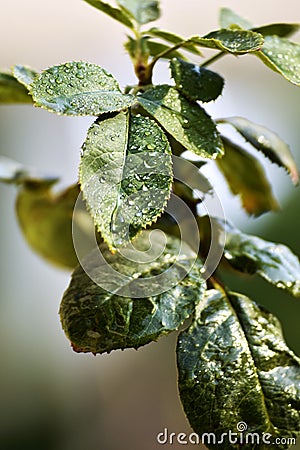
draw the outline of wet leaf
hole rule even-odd
[[[127,108],[132,105],[134,101],[134,97],[130,95],[123,95],[117,82],[114,77],[99,66],[90,63],[82,62],[71,62],[52,67],[39,74],[31,85],[30,90],[36,105],[58,114],[73,115],[98,115],[114,111],[120,111]]]
[[[187,149],[205,158],[214,158],[223,153],[223,147],[217,130],[215,124],[208,114],[196,103],[190,102],[175,89],[167,85],[160,85],[147,91],[138,97],[139,102],[147,112],[153,116],[162,126],[171,135],[181,144]]]
[[[241,147],[231,142],[231,141],[223,137],[223,142],[225,153],[223,157],[216,160],[217,165],[225,177],[231,191],[235,195],[239,195],[243,206],[247,213],[251,215],[258,216],[269,211],[275,211],[279,209],[279,205],[273,195],[271,186],[267,178],[261,163],[254,157]]]
[[[216,99],[222,92],[224,84],[224,80],[220,75],[205,68],[179,59],[172,59],[170,64],[172,75],[176,85],[176,88],[184,94],[190,101],[196,101],[209,102]]]
[[[179,335],[177,350],[177,358],[179,373],[179,386],[180,396],[187,416],[196,433],[206,440],[202,442],[210,449],[232,450],[238,447],[229,438],[229,429],[233,433],[237,433],[238,442],[245,450],[274,448],[287,448],[286,444],[272,446],[262,442],[263,432],[271,435],[271,442],[277,438],[295,438],[299,432],[300,388],[300,361],[287,346],[283,337],[279,322],[274,316],[243,295],[212,290],[206,292],[204,299],[198,305],[194,321],[190,327]],[[259,433],[260,442],[245,439],[248,433]],[[240,433],[239,423],[245,424],[244,433]],[[208,441],[209,435],[203,433],[213,433]]]
[[[258,237],[242,233],[227,222],[226,225],[219,220],[219,222],[226,232],[226,239],[224,256],[232,267],[238,271],[250,274],[257,274],[267,281],[278,288],[286,291],[296,297],[300,297],[300,266],[298,257],[294,255],[288,247],[282,244],[278,244],[264,240]]]
[[[157,219],[163,211],[170,194],[172,179],[172,173],[171,150],[166,136],[156,123],[147,117],[133,116],[123,112],[112,117],[98,121],[90,128],[83,150],[83,155],[80,167],[80,180],[82,190],[96,224],[102,236],[111,249],[124,245],[142,229]]]
[[[186,50],[193,54],[200,55],[201,57],[202,54],[198,48],[194,45],[190,43],[184,42],[187,40],[186,39],[176,34],[153,27],[149,30],[147,30],[147,35],[153,36],[159,38],[176,45],[182,42],[183,43],[181,47],[181,48]]]
[[[221,27],[225,28],[229,28],[233,25],[237,25],[244,29],[250,29],[265,36],[269,36],[276,35],[280,37],[287,37],[291,35],[299,30],[300,25],[296,23],[275,23],[257,27],[255,27],[252,23],[238,15],[229,8],[221,8],[220,13],[220,23]]]
[[[107,3],[102,1],[103,0],[85,0],[87,3],[103,12],[126,26],[132,29],[134,28],[134,25],[128,12],[122,9],[114,7]]]
[[[138,54],[142,53],[144,61],[147,61],[149,56],[156,56],[161,53],[167,50],[171,49],[171,47],[167,45],[150,40],[148,37],[142,37],[139,41],[129,36],[128,40],[125,44],[125,48],[135,63]],[[169,53],[166,57],[168,59],[172,57],[184,57],[178,51],[174,50]]]
[[[189,42],[202,47],[216,49],[226,52],[237,54],[242,54],[257,51],[263,46],[264,40],[262,35],[258,33],[249,30],[235,29],[222,29],[210,33],[203,37],[198,36],[194,36],[189,39]]]
[[[290,175],[292,180],[295,185],[298,184],[299,179],[298,170],[295,161],[288,145],[274,132],[260,125],[254,123],[242,117],[231,117],[229,118],[221,119],[216,122],[221,123],[228,123],[234,127],[241,135],[257,149],[259,150],[274,163],[281,167],[285,168]]]
[[[74,205],[80,193],[79,185],[73,185],[58,194],[54,193],[51,189],[51,184],[40,180],[27,180],[20,187],[16,202],[16,211],[20,227],[27,242],[33,250],[49,262],[55,265],[66,268],[74,268],[78,263],[76,252],[74,248],[72,233],[72,221],[74,226],[80,227],[80,223],[76,223],[77,218],[73,215]],[[93,229],[92,222],[90,228],[77,229],[77,240],[80,244],[80,250],[81,254],[86,254],[92,250],[95,246],[94,227]],[[85,216],[85,222],[92,221],[83,202],[78,210]]]
[[[256,54],[268,67],[282,75],[285,78],[292,83],[300,86],[300,45],[285,38],[281,38],[277,36],[266,36],[262,50],[256,53]]]
[[[224,28],[229,28],[233,25],[236,25],[246,30],[251,28],[254,26],[249,21],[243,18],[237,14],[232,10],[230,8],[222,7],[224,8],[220,8],[219,17],[219,22],[221,27]]]
[[[124,8],[126,12],[129,12],[134,19],[141,25],[145,24],[158,19],[160,17],[159,2],[156,0],[118,0],[119,5],[120,5]]]
[[[22,84],[28,89],[33,82],[35,78],[38,74],[38,72],[34,70],[27,66],[17,65],[15,65],[12,70],[13,76]]]
[[[65,293],[61,304],[60,313],[63,328],[70,340],[75,351],[84,352],[100,353],[132,347],[137,348],[177,329],[193,312],[195,302],[203,295],[205,284],[200,275],[201,262],[195,262],[195,254],[179,240],[168,236],[166,242],[157,238],[162,235],[153,230],[155,237],[149,232],[143,231],[135,241],[135,246],[126,255],[126,249],[112,255],[105,245],[101,245],[102,260],[96,250],[86,258],[85,267],[91,277],[79,266],[73,274],[70,285]]]
[[[0,104],[19,103],[32,103],[32,99],[30,95],[28,95],[28,90],[21,84],[16,80],[16,78],[9,73],[4,72],[0,72]]]

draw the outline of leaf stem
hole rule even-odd
[[[154,57],[153,58],[151,62],[148,66],[152,72],[154,66],[158,60],[166,56],[170,53],[171,53],[187,43],[188,41],[189,40],[184,40],[182,41],[181,41],[175,45],[165,50],[158,54]]]
[[[199,66],[204,67],[205,67],[215,62],[221,58],[221,57],[225,56],[226,53],[223,51],[222,51],[218,53],[214,55],[214,56],[207,60]]]

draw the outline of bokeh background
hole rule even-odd
[[[52,268],[32,252],[24,241],[16,223],[14,213],[15,188],[0,185],[0,242],[1,260],[0,285],[0,450],[154,450],[162,447],[156,443],[156,435],[166,427],[171,432],[191,432],[178,399],[174,348],[176,336],[170,336],[137,351],[129,350],[96,357],[73,353],[61,329],[58,313],[61,296],[69,281],[69,273]],[[0,0],[0,66],[5,69],[16,63],[26,64],[38,69],[73,60],[84,60],[99,64],[114,74],[122,86],[136,82],[130,62],[122,47],[126,29],[81,0],[53,0],[47,3],[34,0],[8,2]],[[241,115],[274,129],[290,144],[300,167],[300,91],[264,66],[255,57],[246,56],[240,58],[228,57],[215,64],[214,69],[225,77],[226,83],[223,97],[207,109],[215,117]],[[76,181],[80,147],[92,118],[65,118],[28,106],[0,106],[0,154],[62,177],[62,187]],[[217,17],[220,6],[230,7],[257,24],[300,21],[300,0],[287,0],[280,2],[255,0],[242,2],[235,0],[202,2],[198,0],[161,0],[163,15],[156,25],[183,35],[204,34],[218,27]],[[294,189],[283,171],[262,159],[284,211],[254,220],[242,213],[238,199],[230,197],[223,178],[209,169],[209,173],[223,203],[226,216],[245,230],[289,245],[300,255],[300,236],[299,189]],[[300,353],[299,330],[300,303],[257,279],[231,280],[233,285],[276,313],[283,323],[285,337],[295,352]],[[168,67],[163,62],[155,75],[155,82],[168,81]],[[166,448],[181,449],[175,444]],[[294,39],[300,41],[299,33]]]

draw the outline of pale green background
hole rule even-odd
[[[152,450],[162,448],[155,442],[155,436],[166,427],[173,432],[190,432],[177,396],[174,344],[174,335],[136,351],[117,352],[102,356],[78,355],[72,352],[60,326],[58,312],[60,298],[69,281],[69,274],[52,268],[37,257],[26,245],[15,222],[13,204],[15,193],[14,187],[0,186],[0,204],[1,226],[0,241],[1,257],[0,340],[1,352],[0,377],[0,450]],[[1,67],[8,67],[15,63],[26,64],[39,69],[71,60],[85,60],[99,64],[116,75],[122,86],[134,83],[134,75],[122,45],[126,29],[80,0],[53,0],[49,2],[34,0],[8,2],[0,0],[0,17]],[[213,67],[227,79],[223,98],[208,108],[213,117],[243,115],[277,131],[291,145],[300,166],[300,126],[300,91],[267,69],[253,56],[237,58],[229,57]],[[61,176],[64,186],[76,180],[80,147],[92,118],[62,118],[28,106],[12,107],[1,106],[0,111],[0,153],[22,162]],[[237,1],[162,0],[161,5],[165,16],[156,24],[184,35],[203,34],[217,28],[217,13],[220,6],[229,6],[258,25],[276,21],[300,22],[299,0],[276,2],[268,0]],[[229,197],[224,180],[220,177],[216,183],[227,217],[249,230],[253,227],[261,235],[288,243],[300,254],[300,239],[299,190],[294,190],[284,172],[266,163],[267,174],[277,184],[275,189],[285,212],[255,221],[240,211],[238,200]],[[283,320],[286,338],[293,349],[300,354],[299,331],[299,302],[259,283],[260,290],[252,297],[271,308]],[[167,81],[167,66],[162,64],[155,78],[156,83]],[[243,292],[253,288],[253,281],[247,284],[244,279],[239,287]],[[167,446],[163,448],[182,449],[180,445]],[[215,172],[209,173],[215,184]]]

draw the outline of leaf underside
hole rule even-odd
[[[23,103],[32,103],[32,99],[30,95],[28,95],[28,91],[22,84],[18,82],[15,77],[8,73],[4,72],[0,72],[0,104]]]
[[[158,19],[160,15],[159,4],[158,0],[118,0],[119,5],[127,12],[131,15],[131,16],[138,24],[143,25],[150,22]]]
[[[132,29],[134,28],[134,25],[128,12],[124,10],[119,8],[113,7],[108,3],[104,2],[101,0],[85,0],[87,3],[103,12],[119,22]]]
[[[178,59],[172,59],[170,63],[172,78],[174,79],[177,89],[183,93],[189,100],[194,101],[209,102],[217,99],[222,92],[224,84],[224,79],[216,73],[203,67]]]
[[[296,297],[300,297],[300,265],[298,257],[294,255],[288,247],[282,244],[278,244],[264,240],[258,237],[249,235],[242,233],[227,222],[226,226],[220,219],[219,222],[226,232],[225,250],[224,255],[230,265],[235,269],[241,272],[251,274],[257,274],[270,283]]]
[[[254,123],[249,120],[242,117],[230,117],[224,119],[218,120],[218,123],[227,123],[231,125],[255,148],[260,151],[274,163],[283,168],[289,173],[294,184],[297,185],[299,180],[298,170],[295,161],[288,145],[274,132],[260,125]]]
[[[229,139],[222,137],[225,153],[223,157],[216,160],[218,166],[225,178],[233,195],[239,195],[241,200],[242,205],[248,214],[258,216],[269,211],[277,211],[279,206],[272,192],[272,188],[267,178],[261,163],[254,157],[241,147],[233,143]]]

